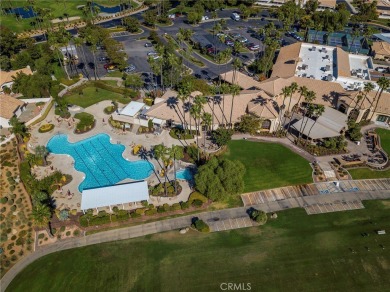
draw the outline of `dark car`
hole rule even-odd
[[[145,43],[145,45],[143,46],[147,47],[151,47],[154,45],[151,43]]]
[[[212,44],[208,44],[204,46],[206,47],[204,48],[209,49],[213,47]]]

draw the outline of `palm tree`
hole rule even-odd
[[[384,90],[387,90],[390,86],[390,80],[385,77],[380,77],[377,83],[380,89],[376,95],[375,96],[373,103],[375,103],[375,106],[373,110],[371,115],[370,120],[373,118],[374,112],[375,112],[377,108],[381,97]]]
[[[14,134],[16,138],[18,143],[20,143],[20,138],[22,138],[26,136],[27,132],[27,128],[24,123],[20,122],[18,118],[15,116],[10,119],[9,123],[11,127],[10,131]]]
[[[47,163],[46,158],[46,157],[48,154],[49,153],[46,147],[42,145],[37,145],[39,146],[36,146],[34,150],[35,150],[35,155],[40,158],[42,158],[42,160],[45,167]]]
[[[184,122],[183,127],[185,131],[186,131],[188,127],[188,123],[186,121],[186,117],[185,112],[186,114],[185,106],[186,102],[188,99],[193,87],[192,82],[181,82],[178,89],[178,98],[182,101],[183,105],[183,118]]]
[[[305,96],[305,98],[306,106],[303,114],[302,123],[299,132],[299,140],[301,139],[303,130],[304,130],[303,125],[305,117],[308,119],[309,118],[305,116],[308,114],[308,113],[309,108],[312,112],[311,104],[313,100],[314,101],[316,97],[316,95],[314,91],[308,91]],[[306,122],[307,124],[307,121]]]
[[[82,38],[73,36],[73,42],[76,48],[80,48],[81,52],[82,52],[83,58],[84,68],[87,64],[87,61],[83,47],[84,42]],[[88,79],[90,80],[90,77],[86,69],[85,71]]]
[[[173,145],[169,150],[170,159],[171,158],[173,158],[174,164],[174,182],[175,194],[177,194],[177,185],[176,168],[176,162],[177,158],[179,160],[183,158],[184,157],[183,148],[177,145]]]
[[[56,32],[51,32],[47,34],[49,37],[48,42],[53,48],[55,52],[56,50],[58,60],[61,67],[64,71],[66,74],[68,79],[70,80],[70,77],[66,67],[63,63],[62,60],[59,50],[62,46],[62,40],[61,40]]]
[[[167,173],[166,169],[167,159],[166,160],[167,152],[167,147],[161,144],[154,146],[153,151],[154,156],[157,161],[162,169],[163,169],[164,173],[165,182],[164,185],[165,196],[167,196],[167,187],[166,189],[167,181]],[[162,162],[162,167],[159,161],[160,159]]]
[[[307,142],[310,135],[312,129],[316,123],[319,117],[324,113],[325,109],[326,108],[322,105],[317,105],[314,110],[313,114],[315,118],[315,120],[310,129],[309,130],[308,134],[306,138],[305,144],[305,146]]]
[[[143,147],[139,150],[138,154],[141,159],[145,160],[149,163],[151,164],[151,162],[149,160],[149,155],[150,153],[146,150],[147,149]],[[153,171],[159,182],[161,185],[161,181],[158,174],[157,174],[155,169],[153,165],[152,166]]]
[[[52,234],[49,228],[48,229],[49,225],[50,219],[52,215],[50,208],[46,205],[41,203],[38,203],[33,206],[32,213],[32,218],[35,225],[39,227],[45,227],[45,228],[50,236]]]
[[[280,106],[279,118],[280,128],[283,129],[282,119],[283,113],[284,115],[285,103],[285,99],[290,96],[292,89],[288,86],[282,88],[283,102],[281,108]]]
[[[198,152],[198,163],[199,161],[200,156],[199,149],[199,143],[198,139],[199,137],[198,126],[197,119],[198,121],[201,117],[201,104],[199,103],[194,103],[190,110],[190,114],[194,119],[195,123],[196,135],[196,141]]]
[[[308,90],[306,86],[300,86],[298,89],[298,91],[300,94],[297,104],[293,107],[293,111],[292,112],[291,117],[288,128],[287,127],[287,131],[288,133],[291,126],[291,120],[294,114],[296,114],[299,108],[300,108],[300,104],[302,96],[305,96]]]
[[[354,29],[352,33],[352,38],[353,36],[351,44],[349,48],[349,53],[351,52],[352,48],[352,47],[354,44],[355,39],[360,36],[360,34],[359,30],[355,29]]]
[[[204,147],[206,147],[206,133],[211,125],[212,121],[212,115],[210,113],[204,112],[202,115],[201,120],[202,118],[202,123],[204,127]]]

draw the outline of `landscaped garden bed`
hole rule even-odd
[[[109,106],[105,108],[104,109],[104,113],[109,115],[110,114],[111,114],[117,110],[117,106],[113,105],[112,105],[110,106]]]
[[[76,134],[80,134],[85,133],[93,129],[95,125],[95,121],[94,116],[88,113],[82,112],[84,113],[76,113],[74,117],[80,121],[77,123],[75,131]]]
[[[38,132],[40,133],[44,133],[49,132],[54,129],[55,125],[54,127],[54,124],[43,124],[43,125],[39,127]]]
[[[34,233],[31,220],[29,218],[31,214],[31,204],[29,196],[26,192],[19,178],[20,174],[18,166],[18,159],[16,141],[14,140],[1,146],[0,155],[1,166],[0,207],[0,243],[1,253],[0,276],[3,276],[6,271],[11,267],[26,253],[33,249]]]
[[[175,191],[175,184],[172,180],[172,182],[167,182],[161,183],[151,187],[149,187],[149,191],[150,195],[154,196],[169,197],[174,197],[180,194],[182,190],[182,187],[178,181],[176,181],[176,194]]]
[[[137,134],[149,134],[154,133],[154,128],[144,127],[146,126],[140,126],[137,131]]]
[[[177,139],[194,139],[194,135],[196,135],[196,131],[194,130],[184,130],[180,128],[172,128],[169,133],[172,138]]]

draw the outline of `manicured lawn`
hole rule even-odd
[[[113,100],[125,104],[129,103],[131,100],[128,98],[124,98],[121,94],[110,91],[103,89],[91,86],[83,89],[83,95],[79,95],[79,92],[74,92],[68,95],[64,96],[65,100],[70,104],[74,104],[85,108],[104,100]]]
[[[377,171],[367,168],[360,168],[356,169],[352,169],[348,171],[351,175],[353,179],[364,179],[385,178],[389,178],[390,176],[390,170],[382,171]],[[390,130],[382,129],[377,128],[376,131],[379,135],[380,136],[381,146],[385,152],[389,155],[390,155]]]
[[[29,266],[12,282],[7,291],[183,291],[220,291],[220,284],[227,282],[251,284],[251,291],[284,291],[288,289],[292,291],[387,291],[390,284],[390,236],[374,234],[375,229],[390,230],[390,201],[365,201],[366,209],[308,216],[303,209],[293,209],[278,213],[278,219],[268,222],[265,226],[208,234],[202,234],[191,231],[185,235],[181,235],[176,231],[135,239],[97,245],[60,252],[43,257]],[[370,234],[367,238],[360,235],[366,232]],[[384,251],[379,245],[385,246]]]
[[[309,162],[282,145],[274,143],[263,143],[238,140],[229,142],[228,151],[225,155],[228,159],[241,161],[246,166],[246,172],[244,178],[246,192],[279,187],[290,185],[294,185],[308,183],[312,182],[311,172],[312,172]]]
[[[47,0],[36,0],[34,5],[38,8],[43,8],[50,9],[53,19],[61,17],[65,19],[64,13],[68,13],[69,17],[76,16],[83,16],[82,11],[83,10],[77,9],[77,6],[86,4],[86,0],[59,1]],[[34,26],[29,23],[35,18],[29,18],[21,19],[17,21],[14,15],[0,15],[0,23],[4,26],[9,28],[14,31],[18,33],[30,29],[34,29]],[[120,3],[120,0],[97,0],[93,2],[106,6],[114,6]],[[3,7],[7,8],[10,7],[9,2],[12,3],[12,7],[14,8],[26,6],[26,1],[19,1],[20,5],[18,5],[18,1],[3,1],[4,3]],[[136,4],[133,1],[132,4]]]

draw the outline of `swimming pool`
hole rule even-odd
[[[186,168],[181,170],[180,170],[176,172],[176,178],[182,180],[192,181],[194,176],[193,174],[193,170],[189,169],[191,168]]]
[[[145,179],[151,175],[153,171],[153,166],[150,162],[142,160],[134,161],[128,161],[123,158],[122,154],[125,149],[124,145],[110,143],[110,136],[106,134],[99,134],[75,143],[70,143],[67,139],[67,135],[57,135],[52,137],[47,144],[48,151],[54,154],[64,154],[72,156],[75,161],[75,168],[85,174],[85,178],[78,187],[80,192],[84,189],[113,185],[124,179],[129,178],[135,180]]]

